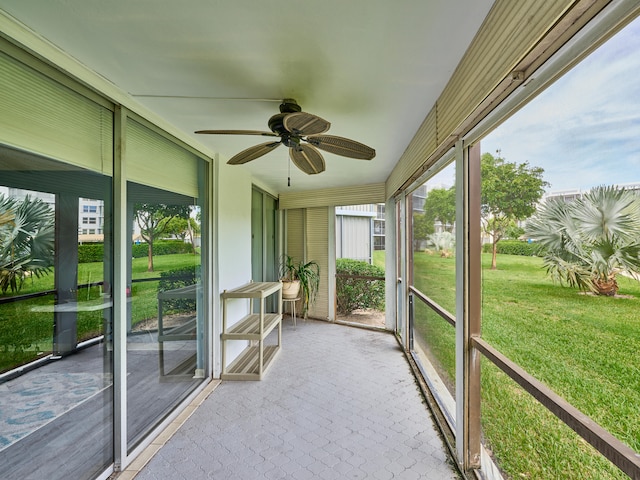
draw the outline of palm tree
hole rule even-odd
[[[38,276],[48,273],[53,263],[54,249],[54,215],[48,205],[39,199],[33,199],[28,196],[22,201],[17,201],[0,194],[0,290],[4,293],[9,289],[17,292],[21,287],[25,277],[30,274]]]
[[[618,291],[617,274],[637,275],[640,270],[640,199],[636,193],[611,186],[603,186],[592,189],[581,198],[569,203],[558,199],[549,199],[527,223],[526,234],[546,248],[544,263],[547,273],[560,282],[566,281],[570,285],[602,295],[614,296]]]

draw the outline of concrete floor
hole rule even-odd
[[[150,460],[142,459],[120,475],[121,479],[151,480],[158,479],[218,479],[222,480],[281,479],[460,479],[452,464],[397,341],[391,334],[316,321],[299,322],[295,330],[287,318],[283,328],[283,348],[263,380],[256,382],[223,381],[206,396],[171,437],[156,445]]]

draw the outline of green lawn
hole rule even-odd
[[[132,275],[133,279],[138,279],[160,277],[160,272],[195,264],[194,263],[200,259],[192,254],[173,254],[171,255],[163,255],[154,257],[154,272],[147,272],[147,258],[134,258],[132,261]],[[94,263],[82,263],[78,265],[78,284],[83,284],[101,281],[103,278],[103,262],[96,262]],[[28,278],[23,285],[22,289],[16,294],[20,295],[54,289],[54,277],[53,272],[40,278],[34,277]],[[2,297],[15,295],[8,291]]]
[[[486,254],[483,258],[483,337],[502,352],[637,451],[640,450],[640,357],[636,354],[640,341],[640,320],[637,315],[640,299],[640,284],[627,279],[620,279],[620,293],[634,298],[604,298],[582,295],[574,289],[554,284],[546,277],[539,258],[502,255],[498,257],[498,270],[489,270],[490,257]],[[504,470],[513,478],[595,479],[626,478],[543,408],[486,360],[482,366],[483,404],[483,430],[488,444]],[[416,287],[455,314],[455,261],[417,252],[414,258]],[[436,321],[421,314],[416,316],[416,334],[427,339],[440,370],[453,379],[455,368],[453,329],[443,321]]]
[[[383,250],[375,250],[373,254],[373,263],[374,265],[384,269],[385,267],[385,251]]]
[[[54,295],[48,295],[43,297],[0,305],[0,371],[5,371],[37,358],[52,351],[53,317],[51,312],[37,311],[54,304]],[[199,260],[199,256],[188,254],[174,254],[154,257],[154,272],[147,272],[147,258],[135,258],[132,262],[132,279],[158,278],[161,272],[192,265]],[[158,281],[132,283],[132,324],[157,316],[157,297]],[[103,310],[78,312],[77,330],[78,342],[103,334],[104,328]],[[103,262],[78,264],[78,283],[82,284],[103,281]],[[48,276],[27,279],[19,295],[50,290],[54,289],[54,275],[52,271]],[[78,293],[78,302],[101,302],[101,290],[98,286],[81,289]],[[3,297],[12,296],[9,291]]]

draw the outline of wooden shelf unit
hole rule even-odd
[[[253,282],[231,290],[226,290],[222,293],[223,315],[223,331],[221,335],[222,345],[222,367],[221,380],[260,380],[277,355],[282,345],[282,282]],[[228,327],[227,302],[233,299],[250,299],[249,309],[250,313],[232,325]],[[226,343],[230,340],[245,340],[250,342],[249,346],[227,367],[226,362]],[[266,299],[272,295],[277,295],[278,312],[274,313],[266,313],[265,308]],[[264,339],[277,327],[278,329],[278,340],[277,345],[264,346]],[[254,301],[259,301],[259,313],[254,313]]]

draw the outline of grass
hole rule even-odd
[[[52,306],[55,300],[53,294],[42,297],[0,305],[0,372],[5,371],[38,358],[52,351],[54,315],[50,312],[36,311],[45,306]],[[157,278],[161,272],[192,265],[201,257],[190,254],[175,254],[154,257],[154,272],[147,272],[147,258],[136,258],[132,260],[132,279]],[[158,281],[132,283],[132,325],[157,316],[157,295]],[[97,310],[93,311],[78,312],[77,325],[77,341],[80,342],[103,334],[105,321],[104,314],[110,310]],[[78,264],[78,284],[103,281],[103,262]],[[54,275],[52,271],[49,275],[38,278],[28,278],[18,295],[52,290],[54,287]],[[77,298],[79,302],[99,302],[101,298],[101,288],[96,286],[79,290]],[[3,297],[15,295],[8,292]]]
[[[373,255],[373,263],[374,265],[384,269],[385,267],[385,251],[383,250],[374,250]]]
[[[147,272],[147,258],[136,258],[132,259],[132,278],[136,279],[155,278],[160,276],[160,272],[195,264],[201,257],[191,254],[174,254],[170,255],[163,255],[154,257],[154,272]],[[94,263],[82,263],[78,265],[78,284],[82,284],[101,281],[103,280],[103,262],[96,262]],[[17,293],[19,295],[54,289],[54,275],[53,271],[49,274],[40,278],[34,277],[28,278],[23,285],[22,289]],[[8,291],[5,295],[0,294],[0,298],[16,294]]]
[[[605,298],[581,295],[574,289],[554,284],[546,277],[539,258],[502,255],[498,258],[498,270],[489,270],[489,255],[483,257],[483,337],[502,352],[635,450],[640,450],[640,418],[637,413],[640,402],[640,358],[636,353],[640,341],[640,321],[636,313],[640,304],[640,284],[627,279],[620,279],[621,292],[634,298]],[[485,360],[482,367],[483,405],[483,430],[486,443],[498,459],[500,465],[511,478],[608,479],[627,478],[491,364]],[[455,314],[455,264],[453,260],[416,252],[414,259],[414,282],[417,287],[451,312]],[[453,329],[443,321],[420,314],[416,316],[416,332],[429,346],[430,354],[450,383],[454,377],[455,367]]]

